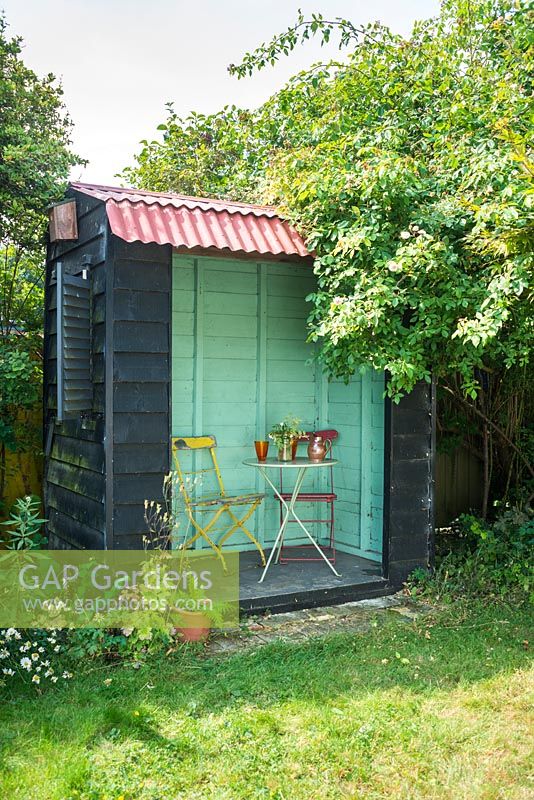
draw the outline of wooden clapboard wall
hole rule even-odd
[[[43,495],[49,543],[52,548],[102,548],[105,544],[105,468],[104,445],[104,347],[105,311],[105,277],[108,266],[108,230],[104,204],[94,199],[77,195],[78,240],[51,244],[48,248],[45,291],[44,431],[45,468],[43,483]],[[58,404],[57,399],[58,357],[57,324],[58,320],[57,273],[58,263],[62,265],[62,273],[72,288],[78,281],[80,293],[90,291],[90,324],[89,347],[74,348],[74,362],[68,358],[73,367],[66,370],[70,379],[83,381],[78,388],[73,388],[67,403],[67,414],[61,423],[57,422]],[[82,304],[82,329],[87,332],[87,316],[85,304],[69,288],[70,299]],[[87,269],[89,290],[79,276]]]
[[[169,448],[170,310],[171,248],[157,244],[127,243],[113,236],[113,272],[107,277],[112,286],[111,323],[109,348],[112,353],[107,364],[108,380],[112,387],[108,417],[109,458],[108,471],[108,505],[110,519],[108,529],[112,528],[112,546],[116,549],[142,548],[147,529],[144,513],[144,500],[162,501],[163,478],[169,469]]]
[[[335,480],[339,500],[336,506],[338,545],[344,550],[380,561],[382,548],[383,480],[383,377],[375,373],[353,379],[348,385],[338,381],[329,383],[318,365],[311,362],[314,347],[306,342],[306,318],[310,310],[305,298],[316,285],[310,265],[174,255],[173,260],[172,325],[172,435],[215,433],[219,444],[219,460],[227,490],[233,493],[264,490],[259,473],[241,462],[254,454],[253,439],[264,438],[271,426],[290,412],[300,418],[305,429],[332,427],[341,432],[336,454],[342,463],[336,470]],[[278,505],[270,495],[250,525],[264,545],[270,546],[278,528]],[[307,489],[324,488],[326,475],[309,475]],[[289,528],[287,541],[299,542],[298,525]],[[247,540],[237,536],[231,541],[242,550],[251,548]],[[301,507],[302,515],[318,516],[317,509]]]

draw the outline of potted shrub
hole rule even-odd
[[[168,612],[166,619],[173,634],[178,633],[184,642],[198,642],[205,641],[213,627],[223,627],[226,613],[229,607],[228,603],[216,602],[194,581],[195,570],[183,545],[189,534],[190,523],[182,537],[178,536],[179,523],[178,518],[180,509],[176,499],[181,497],[179,480],[176,473],[169,473],[164,480],[163,495],[163,503],[145,500],[145,516],[148,532],[144,539],[144,545],[147,555],[146,570],[151,572],[156,566],[163,577],[168,567],[169,556],[172,550],[179,551],[179,571],[185,576],[185,583],[178,588],[160,588],[155,592],[144,589],[143,594],[148,597],[152,594],[160,601],[165,601]],[[172,564],[170,568],[174,569],[176,565]]]
[[[202,591],[191,587],[183,598],[188,605],[197,605],[198,610],[190,610],[180,607],[175,607],[177,618],[176,631],[184,642],[202,642],[207,639],[212,628],[221,626],[224,620],[225,604],[219,603],[211,603],[203,607],[206,598]]]
[[[296,451],[296,444],[301,437],[305,435],[305,432],[299,428],[301,420],[288,414],[281,422],[275,424],[272,428],[269,434],[269,438],[273,441],[278,450],[278,457],[280,461],[290,461],[294,459]]]

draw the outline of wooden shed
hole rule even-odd
[[[144,501],[161,497],[163,478],[171,468],[170,437],[215,434],[220,464],[229,491],[265,490],[259,474],[242,463],[253,454],[253,442],[289,412],[298,416],[307,429],[334,428],[340,433],[336,445],[336,542],[343,576],[341,581],[317,564],[280,567],[284,578],[258,587],[256,554],[247,539],[231,541],[242,553],[242,606],[247,609],[292,607],[381,595],[397,589],[413,569],[430,565],[432,555],[433,515],[434,405],[433,385],[421,384],[397,406],[384,399],[384,375],[369,372],[348,382],[329,381],[313,358],[313,346],[306,341],[307,295],[314,289],[313,261],[298,233],[271,208],[131,190],[72,183],[58,212],[53,208],[46,277],[45,342],[45,467],[44,494],[50,547],[140,549],[145,532]],[[270,494],[250,523],[267,551],[276,535],[279,508]]]

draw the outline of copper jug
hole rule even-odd
[[[310,442],[307,449],[309,460],[313,462],[322,462],[325,458],[330,449],[331,445],[331,441],[325,441],[321,435],[315,433],[310,435]]]

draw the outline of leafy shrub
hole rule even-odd
[[[7,453],[26,452],[38,452],[40,448],[40,433],[35,423],[28,419],[27,412],[36,407],[40,394],[41,369],[38,359],[28,350],[29,342],[14,341],[12,337],[2,335],[0,339],[0,501],[4,501],[7,481],[13,473],[8,464]],[[2,334],[2,315],[0,311],[0,334]],[[0,268],[0,276],[4,277],[2,268]]]
[[[111,660],[119,659],[133,662],[133,666],[138,666],[151,655],[157,655],[165,652],[173,645],[174,639],[173,635],[165,631],[152,628],[143,629],[129,628],[116,629],[80,628],[70,632],[68,653],[70,658],[79,660],[88,657],[98,658],[102,657]]]
[[[47,538],[41,534],[41,529],[46,520],[40,517],[41,502],[39,497],[29,495],[22,498],[18,498],[12,506],[9,519],[1,524],[8,529],[9,537],[6,547],[14,550],[29,549],[41,549],[47,542]]]
[[[518,509],[508,508],[501,512],[493,523],[485,522],[472,515],[462,515],[457,521],[451,534],[447,536],[446,546],[438,539],[435,573],[431,576],[413,573],[408,585],[414,593],[432,594],[438,598],[449,601],[459,596],[474,597],[486,597],[491,596],[519,601],[529,598],[534,602],[534,571],[532,561],[534,538],[534,517]]]

